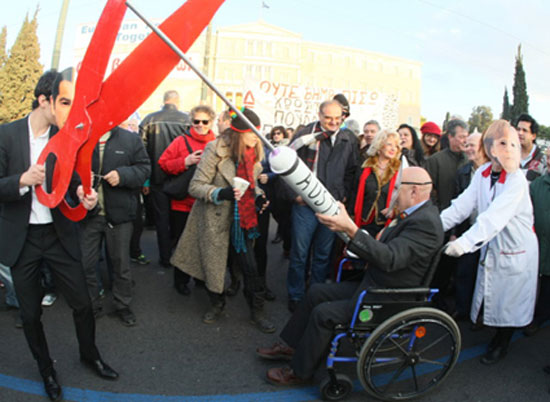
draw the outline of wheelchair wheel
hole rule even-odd
[[[453,319],[444,312],[431,308],[422,307],[406,310],[388,319],[375,329],[362,347],[357,364],[357,373],[362,385],[368,393],[376,398],[387,401],[411,399],[432,391],[446,378],[456,363],[460,352],[461,340],[459,328]],[[403,337],[408,338],[408,342],[402,342]]]
[[[336,374],[337,384],[333,384],[331,380],[328,376],[324,378],[320,385],[320,392],[323,400],[336,401],[344,399],[348,397],[351,393],[353,389],[353,385],[349,377],[343,374]]]

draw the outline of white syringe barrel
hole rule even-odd
[[[269,162],[272,172],[280,176],[297,194],[301,196],[304,202],[315,212],[326,215],[334,215],[338,214],[339,210],[338,204],[334,198],[319,180],[298,156],[295,150],[285,146],[281,146],[274,149],[269,156]],[[349,237],[343,233],[337,233],[345,242],[349,241]]]

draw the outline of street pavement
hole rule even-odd
[[[265,382],[265,371],[278,364],[274,362],[264,362],[255,356],[255,347],[271,345],[278,337],[261,333],[250,324],[248,310],[242,292],[228,300],[226,311],[217,323],[210,325],[202,324],[201,317],[209,305],[203,288],[192,288],[191,296],[181,296],[172,286],[172,272],[157,265],[156,239],[154,231],[147,230],[142,236],[142,248],[152,262],[148,265],[131,265],[135,281],[135,295],[132,306],[139,323],[131,328],[123,327],[116,317],[109,314],[97,320],[97,344],[104,360],[121,373],[119,380],[112,382],[101,380],[79,362],[78,349],[70,311],[62,297],[51,307],[44,308],[43,321],[50,349],[66,401],[156,401],[160,402],[189,401],[312,401],[320,399],[318,383],[326,372],[321,368],[316,375],[316,382],[304,387],[281,389]],[[543,366],[550,364],[550,329],[546,326],[529,339],[517,333],[505,360],[493,366],[484,366],[478,361],[492,335],[491,329],[471,332],[468,323],[461,322],[462,348],[460,360],[447,380],[433,393],[421,399],[426,402],[493,401],[503,402],[510,401],[550,401],[550,376],[541,371]],[[47,401],[37,368],[24,339],[22,329],[15,329],[13,311],[0,312],[0,402]],[[288,261],[283,256],[280,244],[274,245],[269,242],[268,282],[277,297],[276,301],[266,303],[266,311],[281,330],[288,317],[285,283]],[[359,384],[353,366],[338,366],[355,381],[355,389],[348,401],[371,401]],[[105,307],[111,309],[110,292],[106,292]],[[271,237],[275,226],[272,220]]]

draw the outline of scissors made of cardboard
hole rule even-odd
[[[150,35],[104,80],[105,73],[112,50],[127,7],[126,0],[108,0],[99,20],[81,65],[75,85],[75,94],[70,113],[64,126],[56,135],[51,138],[38,160],[37,164],[44,164],[50,153],[56,157],[50,192],[46,192],[42,186],[36,186],[36,193],[40,202],[50,208],[59,207],[63,214],[75,222],[83,219],[87,212],[82,203],[73,208],[64,198],[74,173],[79,175],[85,194],[89,194],[92,186],[91,169],[92,153],[101,136],[123,121],[145,101],[177,64],[180,59],[157,35]],[[188,50],[209,22],[224,0],[188,0],[159,26],[184,52]]]

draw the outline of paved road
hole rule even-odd
[[[215,325],[204,325],[200,319],[208,304],[204,289],[194,289],[189,297],[179,295],[172,287],[172,273],[152,263],[146,266],[132,266],[136,284],[133,308],[138,318],[138,326],[131,328],[123,327],[114,317],[106,316],[97,321],[97,343],[105,360],[121,373],[120,379],[115,382],[101,381],[80,364],[70,311],[62,299],[44,311],[44,323],[51,351],[66,400],[81,401],[275,401],[307,401],[320,399],[316,385],[283,390],[264,382],[265,370],[274,365],[259,360],[254,353],[255,347],[270,345],[277,337],[261,333],[248,323],[248,311],[242,294],[230,299],[224,317]],[[488,367],[481,365],[478,360],[492,334],[490,330],[471,332],[466,323],[460,323],[463,339],[461,359],[448,380],[433,394],[421,399],[426,402],[499,401],[549,401],[550,377],[542,372],[542,367],[550,363],[550,330],[547,326],[531,338],[517,337],[510,348],[508,357],[496,366]],[[30,354],[21,330],[13,328],[13,315],[3,311],[0,315],[0,401],[42,401],[46,399],[35,363]],[[290,314],[286,309],[285,282],[287,263],[279,246],[270,246],[269,280],[278,300],[267,304],[267,310],[280,330]],[[142,241],[146,254],[156,260],[155,236],[153,231],[145,231]],[[350,401],[371,400],[357,383]],[[354,368],[342,368],[355,379]],[[109,295],[105,306],[110,308]],[[324,373],[320,369],[317,378]]]

